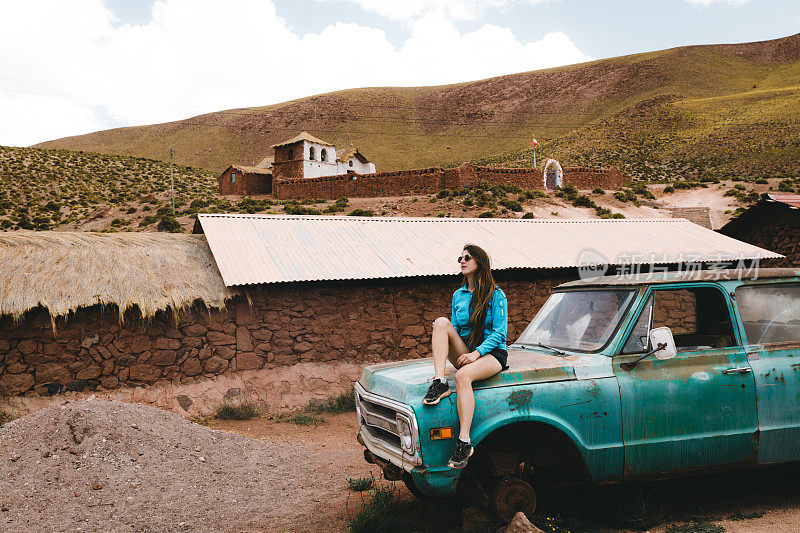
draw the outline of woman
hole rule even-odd
[[[491,377],[507,367],[506,337],[507,333],[507,302],[505,294],[495,284],[490,268],[490,261],[486,251],[475,245],[467,243],[458,259],[464,283],[453,295],[452,301],[451,320],[441,316],[433,322],[432,345],[435,377],[422,403],[426,405],[434,405],[452,392],[445,379],[445,368],[448,358],[457,370],[455,375],[460,431],[454,452],[449,462],[450,468],[464,468],[473,451],[470,441],[470,430],[475,404],[472,383]]]

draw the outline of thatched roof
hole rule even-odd
[[[340,161],[345,162],[352,157],[356,158],[362,163],[368,163],[369,161],[360,151],[358,148],[356,148],[351,144],[347,149],[337,152],[337,157]]]
[[[304,141],[327,146],[334,146],[333,144],[315,137],[303,130],[300,134],[293,138],[284,142],[276,144],[271,147],[275,148],[280,147],[292,144],[299,142]]]
[[[225,286],[203,235],[126,233],[110,234],[83,232],[48,232],[16,231],[0,234],[0,315],[10,315],[17,319],[24,313],[41,305],[48,310],[52,318],[65,316],[79,308],[97,305],[117,305],[121,321],[127,309],[137,306],[144,317],[151,317],[159,310],[181,310],[200,300],[208,307],[224,308],[226,300],[237,294]]]
[[[267,168],[256,166],[248,166],[242,165],[234,164],[229,166],[229,169],[236,169],[246,174],[272,175],[272,168]]]

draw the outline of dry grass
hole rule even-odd
[[[140,233],[118,234],[19,231],[0,234],[0,271],[4,274],[0,282],[0,315],[7,314],[19,319],[26,311],[42,306],[48,309],[52,318],[66,316],[80,307],[96,305],[117,305],[121,321],[126,310],[136,307],[144,317],[153,317],[158,310],[183,310],[199,300],[209,307],[224,308],[226,301],[236,295],[223,282],[204,237],[200,235],[148,234]]]

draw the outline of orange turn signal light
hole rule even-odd
[[[454,438],[454,427],[440,427],[438,428],[432,428],[430,431],[430,436],[431,440],[437,440],[450,439]]]

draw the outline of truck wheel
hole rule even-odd
[[[536,508],[537,502],[536,494],[532,486],[527,482],[519,478],[513,477],[508,477],[497,484],[492,495],[492,509],[498,517],[507,523],[513,519],[517,512],[522,511],[529,519],[532,518]]]

